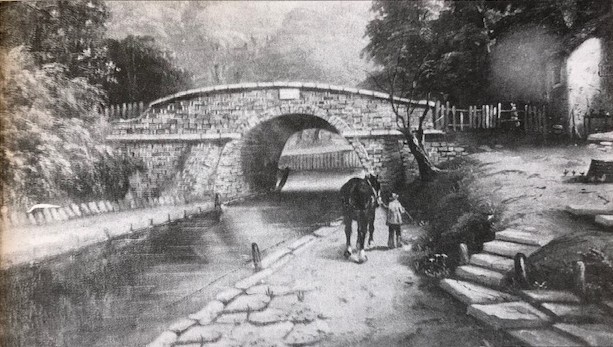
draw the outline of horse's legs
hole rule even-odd
[[[343,221],[345,225],[346,243],[346,249],[344,253],[344,255],[347,259],[352,253],[351,245],[352,225],[352,221],[351,217],[346,214],[345,214],[343,218]]]
[[[368,228],[369,230],[369,235],[368,246],[370,247],[374,241],[374,225],[375,215],[374,210],[371,216],[369,216]]]
[[[367,230],[367,220],[361,219],[363,220],[358,221],[358,228],[357,249],[359,250],[358,259],[358,263],[362,263],[366,261],[367,259],[366,254],[365,256],[364,246]]]

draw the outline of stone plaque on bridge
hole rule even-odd
[[[279,90],[279,99],[282,100],[286,100],[299,99],[300,97],[300,90],[297,88],[282,88],[280,89]]]

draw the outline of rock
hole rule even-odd
[[[478,147],[479,150],[487,152],[491,152],[492,150],[489,146],[485,145],[482,145]]]
[[[545,326],[551,323],[552,319],[549,316],[533,307],[525,302],[520,301],[516,302],[510,302],[495,304],[489,304],[485,305],[479,304],[474,304],[468,307],[468,314],[497,329],[513,329],[536,328]]]
[[[455,273],[457,277],[467,280],[479,283],[487,286],[498,287],[503,286],[505,280],[503,274],[499,272],[483,268],[470,265],[458,266]]]
[[[288,315],[285,311],[278,309],[272,308],[268,308],[263,311],[259,312],[254,312],[249,315],[249,320],[252,324],[259,325],[266,325],[283,321],[287,320]]]
[[[277,296],[272,299],[269,305],[270,308],[276,308],[284,311],[289,312],[293,309],[293,307],[299,303],[299,301],[297,297],[297,295],[288,295],[284,296]]]
[[[225,304],[226,304],[232,300],[239,295],[243,293],[243,290],[242,290],[235,288],[229,288],[225,290],[224,290],[216,295],[216,300],[217,300]]]
[[[197,318],[196,320],[185,318],[184,318],[177,321],[170,325],[171,326],[167,329],[178,334],[186,330],[190,327],[196,324]]]
[[[293,293],[292,289],[286,286],[276,285],[270,285],[265,284],[261,285],[257,285],[248,289],[247,289],[246,293],[250,295],[255,294],[263,294],[267,295],[278,296],[285,295]]]
[[[549,302],[568,303],[580,303],[581,299],[572,293],[567,291],[545,290],[522,290],[521,293],[528,301],[535,303]]]
[[[609,141],[601,141],[599,144],[602,146],[613,146],[613,142]]]
[[[564,322],[582,322],[591,323],[602,322],[605,318],[605,313],[598,306],[592,305],[577,305],[561,303],[543,303],[541,306],[546,310],[563,321]]]
[[[284,340],[286,344],[293,345],[308,345],[313,344],[319,342],[324,338],[326,333],[328,332],[328,328],[323,326],[324,323],[327,326],[326,322],[319,321],[307,324],[296,324],[290,333],[286,336]]]
[[[468,282],[451,279],[443,279],[439,284],[441,288],[465,304],[470,305],[475,303],[480,304],[495,303],[513,301],[517,301],[518,299],[512,295],[481,286]]]
[[[504,241],[494,240],[483,244],[483,251],[486,252],[499,255],[506,257],[512,258],[518,253],[522,253],[528,256],[537,251],[539,247],[517,243]]]
[[[191,319],[198,320],[200,325],[205,325],[209,324],[224,310],[224,305],[221,301],[213,300],[207,304],[204,308],[196,313],[190,315],[189,318]]]
[[[611,325],[599,324],[588,324],[576,325],[559,323],[554,325],[554,329],[574,336],[590,346],[613,346],[613,328]]]
[[[542,235],[538,233],[534,232],[511,229],[506,229],[496,233],[495,237],[497,241],[498,240],[519,243],[535,246],[543,246],[549,243],[553,238],[553,236],[547,235]]]
[[[236,324],[241,323],[247,320],[247,313],[245,312],[239,312],[237,313],[225,313],[218,317],[215,322],[217,323],[224,324]]]
[[[214,328],[209,326],[194,326],[183,333],[179,337],[176,342],[176,344],[204,343],[214,342],[220,339],[222,335],[221,332]]]
[[[471,256],[470,259],[470,264],[490,269],[495,271],[504,272],[508,271],[513,269],[514,265],[513,259],[507,258],[492,254],[484,253],[479,253]]]
[[[549,346],[563,347],[572,346],[581,346],[583,345],[551,329],[527,329],[525,330],[513,330],[509,331],[509,334],[517,339],[527,346],[536,346],[534,347]]]
[[[271,299],[269,296],[262,294],[255,294],[253,295],[243,295],[239,296],[227,305],[224,311],[230,313],[237,312],[258,311],[263,309],[267,306]]]
[[[147,345],[147,347],[169,347],[173,345],[177,339],[177,334],[171,331],[165,331],[159,335],[156,339]]]

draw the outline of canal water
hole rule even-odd
[[[340,202],[337,191],[348,178],[361,174],[357,171],[295,173],[291,175],[283,191],[227,205],[220,216],[216,214],[206,214],[165,226],[158,227],[144,235],[112,241],[41,264],[26,266],[3,275],[2,288],[5,300],[0,309],[9,308],[10,313],[4,316],[1,346],[132,346],[145,345],[177,319],[198,311],[219,291],[253,272],[251,257],[251,243],[256,242],[264,254],[340,217]]]

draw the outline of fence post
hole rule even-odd
[[[529,129],[528,120],[528,105],[524,105],[524,132],[527,133],[528,133]]]
[[[447,101],[445,105],[443,117],[444,125],[444,129],[442,129],[446,132],[448,129],[448,112],[449,114],[450,105],[448,101]]]
[[[435,103],[435,107],[432,116],[433,125],[435,129],[440,129],[440,122],[438,119],[440,112],[440,101],[437,100]]]
[[[456,129],[457,125],[456,112],[456,105],[452,106],[452,122],[453,130],[454,132],[458,129]]]
[[[464,113],[462,112],[460,112],[460,131],[463,131],[464,127]]]
[[[502,107],[501,103],[498,103],[497,105],[498,109],[497,120],[497,127],[501,127],[502,119]]]

